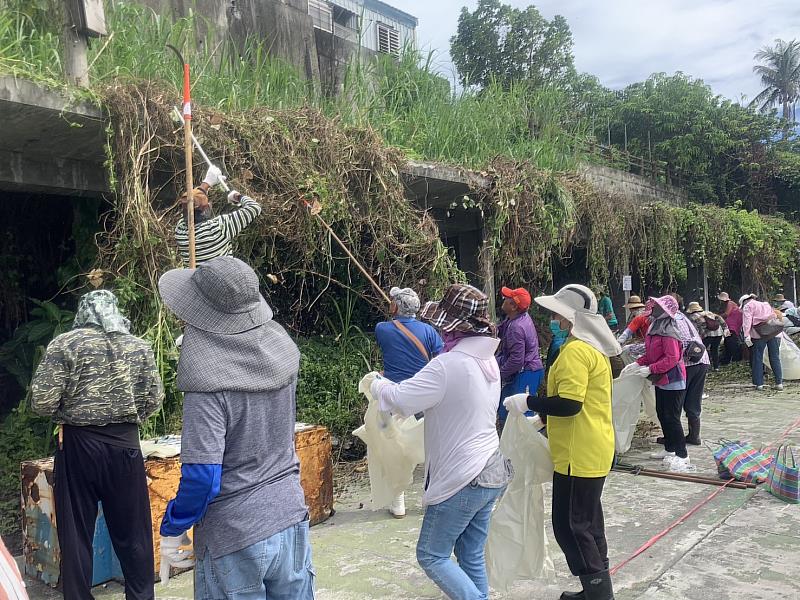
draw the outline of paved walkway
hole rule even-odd
[[[618,599],[690,600],[781,599],[800,600],[797,567],[800,562],[800,505],[786,505],[764,491],[726,489],[682,524],[625,567],[614,577]],[[320,600],[390,599],[438,599],[443,597],[415,563],[415,546],[421,522],[419,482],[407,496],[408,515],[403,521],[360,507],[368,495],[368,483],[364,475],[355,475],[337,492],[337,514],[327,522],[311,529]],[[620,562],[718,488],[700,484],[677,482],[612,472],[603,495],[612,566]],[[711,397],[704,403],[703,438],[751,439],[757,443],[773,443],[800,414],[800,385],[789,385],[784,393],[754,392],[749,385],[730,383],[731,374],[723,371],[710,386]],[[521,582],[507,594],[492,594],[492,598],[556,599],[562,590],[577,587],[555,542],[550,545],[558,576],[551,581]],[[192,598],[191,572],[156,587],[157,598]],[[657,468],[660,464],[646,458],[651,446],[644,440],[635,440],[635,447],[624,457],[625,462]],[[710,452],[706,447],[691,447],[690,456],[703,474],[717,475]],[[112,584],[96,592],[98,598],[122,598],[120,586]],[[40,586],[31,587],[31,598],[58,597]],[[788,438],[800,447],[800,428]]]

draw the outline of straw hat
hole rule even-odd
[[[703,312],[703,309],[698,302],[690,302],[686,309],[687,314],[691,314],[699,312]]]
[[[784,302],[787,300],[786,299],[783,293],[778,293],[773,299],[774,302]]]
[[[717,297],[718,300],[725,302],[730,301],[730,297],[728,293],[726,292],[720,292]]]
[[[645,304],[641,300],[640,296],[636,295],[631,295],[627,303],[622,306],[629,310],[640,308],[644,308]]]

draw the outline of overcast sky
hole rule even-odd
[[[558,13],[566,18],[573,34],[576,67],[599,77],[603,85],[618,89],[630,83],[643,80],[652,73],[681,71],[704,80],[717,93],[738,101],[743,93],[750,99],[760,91],[759,80],[752,72],[754,54],[761,47],[777,38],[788,40],[800,37],[800,0],[541,0],[533,2],[510,0],[512,6],[523,7],[533,3],[548,20]],[[455,33],[459,12],[464,5],[474,10],[477,0],[386,0],[391,4],[419,18],[418,41],[422,51],[436,50],[439,70],[453,80],[454,72],[449,56],[449,38]]]

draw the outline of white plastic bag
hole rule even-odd
[[[424,419],[418,421],[414,416],[406,418],[396,417],[391,418],[385,427],[381,427],[377,400],[370,395],[370,385],[378,375],[375,371],[364,376],[359,384],[359,391],[367,397],[369,403],[364,418],[364,424],[352,433],[366,442],[372,506],[375,510],[388,507],[397,496],[412,484],[414,470],[418,464],[424,463]]]
[[[615,435],[615,450],[617,454],[623,454],[629,450],[639,418],[643,402],[647,410],[651,397],[653,413],[655,409],[655,398],[654,387],[647,379],[636,374],[622,374],[613,382],[612,397],[612,412]]]
[[[790,338],[786,333],[780,333],[780,357],[783,379],[786,380],[800,380],[800,349]],[[771,368],[769,361],[768,352],[765,347],[764,354],[764,364]]]
[[[505,592],[515,581],[552,578],[555,573],[545,532],[544,495],[543,484],[552,480],[553,468],[547,439],[538,432],[542,425],[538,416],[530,419],[518,413],[510,412],[500,442],[501,451],[506,458],[510,459],[514,468],[514,477],[494,510],[485,549],[487,574],[491,587]]]

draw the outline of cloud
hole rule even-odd
[[[737,101],[743,94],[752,99],[760,90],[760,81],[752,72],[755,51],[778,38],[788,40],[800,36],[800,12],[796,0],[563,0],[541,0],[533,3],[547,19],[559,13],[566,18],[574,35],[576,68],[597,75],[606,86],[617,88],[645,79],[652,73],[680,71],[705,81],[719,94]],[[478,2],[458,0],[389,0],[393,5],[419,17],[418,42],[423,51],[436,50],[438,70],[453,80],[454,72],[449,55],[449,39],[455,32],[461,7],[474,8]],[[520,8],[531,2],[512,0],[510,4]]]

